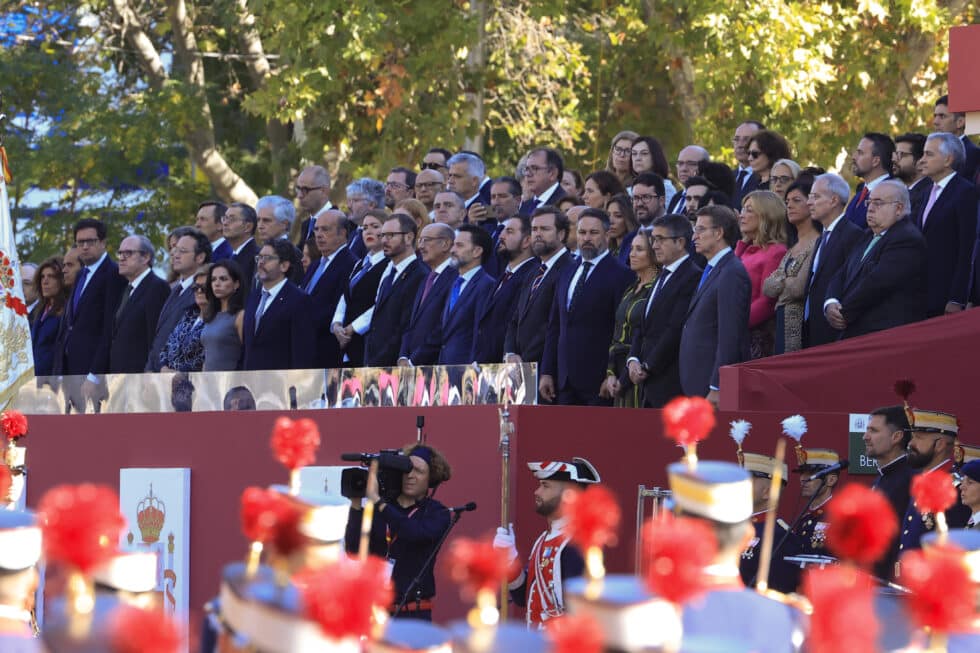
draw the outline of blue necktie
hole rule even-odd
[[[321,278],[325,271],[327,264],[327,258],[323,256],[313,276],[307,286],[306,289],[307,294],[311,294],[313,290]]]
[[[708,278],[713,267],[712,265],[708,264],[705,268],[702,274],[698,287],[698,292],[704,284]]]
[[[391,271],[386,275],[379,288],[379,291],[376,299],[376,303],[380,303],[385,298],[386,298],[393,285],[396,274],[396,271],[392,265]]]
[[[356,273],[352,279],[350,285],[351,287],[355,286],[372,267],[372,263],[369,256],[365,256],[362,260],[362,267]]]
[[[73,295],[72,303],[73,313],[77,313],[78,306],[89,271],[89,267],[82,267],[82,268],[77,278]]]
[[[458,276],[452,287],[449,300],[449,310],[452,312],[460,295],[462,286],[464,282],[463,276]]]

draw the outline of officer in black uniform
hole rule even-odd
[[[830,556],[825,545],[826,529],[828,525],[825,512],[839,478],[839,471],[814,478],[817,473],[840,463],[839,455],[831,449],[811,449],[800,450],[799,465],[794,471],[801,475],[801,498],[811,501],[809,510],[802,518],[793,532],[799,538],[802,554]]]

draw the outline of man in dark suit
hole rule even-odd
[[[300,263],[296,259],[295,248],[288,240],[278,239],[262,246],[256,268],[260,286],[250,293],[244,309],[242,370],[301,369],[309,367],[315,346],[311,300],[302,290],[287,279],[290,267]]]
[[[871,192],[868,201],[868,223],[870,230],[855,248],[843,267],[835,274],[829,285],[823,309],[830,325],[841,333],[841,338],[855,337],[924,319],[926,304],[926,243],[921,233],[909,219],[910,203],[907,187],[896,179],[879,183]]]
[[[710,154],[706,149],[698,145],[690,145],[685,147],[679,152],[676,164],[677,177],[682,187],[686,185],[688,178],[697,175],[702,162],[710,160]],[[666,213],[683,213],[686,200],[686,194],[684,190],[678,189],[668,204]]]
[[[736,127],[733,138],[734,153],[737,164],[735,194],[732,199],[737,207],[741,207],[742,199],[751,192],[757,189],[761,180],[757,174],[753,171],[749,164],[748,148],[755,133],[764,129],[763,123],[752,120],[748,120],[741,123]]]
[[[601,405],[605,401],[598,396],[607,368],[609,345],[612,339],[616,310],[628,285],[635,279],[635,274],[608,252],[609,215],[602,210],[590,208],[582,212],[578,220],[577,241],[582,260],[574,270],[570,269],[557,280],[548,326],[539,382],[539,390],[544,399],[564,405]]]
[[[314,368],[336,368],[341,366],[342,355],[337,338],[331,332],[331,324],[338,304],[356,261],[346,245],[351,224],[340,210],[330,209],[318,215],[314,229],[317,247],[321,255],[318,265],[310,268],[301,286],[311,298],[316,345],[310,366]]]
[[[932,185],[932,180],[924,175],[919,171],[918,164],[923,155],[926,138],[924,134],[908,132],[895,138],[895,144],[896,148],[893,159],[892,174],[902,181],[909,189],[911,205],[911,216],[918,216],[928,200]]]
[[[447,163],[448,169],[446,176],[446,188],[460,195],[464,200],[465,209],[470,223],[475,224],[489,216],[486,209],[490,202],[488,185],[485,194],[481,192],[481,184],[486,175],[485,164],[480,157],[471,153],[461,152],[452,156]],[[469,213],[476,206],[483,207],[477,212]]]
[[[690,222],[686,217],[674,214],[657,218],[654,222],[651,237],[652,248],[658,264],[663,267],[648,299],[642,326],[635,335],[627,363],[627,374],[634,385],[643,388],[644,406],[659,408],[683,392],[680,381],[678,351],[685,317],[702,272],[687,252],[693,232]]]
[[[537,208],[531,220],[531,250],[538,262],[535,270],[524,283],[517,301],[517,307],[508,326],[504,344],[505,362],[515,363],[528,362],[541,363],[548,323],[557,280],[566,266],[571,263],[572,257],[564,245],[569,231],[569,221],[563,212],[551,205]]]
[[[862,178],[863,182],[859,184],[845,211],[845,217],[851,222],[862,229],[867,226],[865,201],[876,185],[882,181],[892,178],[890,173],[894,156],[895,146],[891,138],[884,134],[869,132],[862,137],[852,155],[852,170],[855,175]]]
[[[243,203],[231,203],[222,219],[222,232],[232,251],[232,258],[242,270],[242,277],[247,288],[251,288],[254,282],[255,270],[255,257],[258,253],[259,248],[253,238],[257,224],[257,215],[253,207]]]
[[[897,560],[899,541],[898,534],[903,528],[899,521],[904,514],[909,502],[910,494],[910,486],[914,473],[907,456],[907,448],[911,438],[910,426],[903,406],[895,405],[876,409],[870,412],[863,440],[867,457],[875,460],[878,470],[878,475],[871,487],[885,494],[894,511],[890,517],[898,527],[889,551],[875,564],[875,576],[889,580],[894,574],[894,567]]]
[[[505,223],[511,218],[520,215],[520,209],[522,188],[520,182],[514,177],[504,176],[493,180],[488,186],[490,190],[490,207],[486,208],[475,204],[470,213],[470,222],[479,225],[489,232],[493,241],[494,253],[484,267],[486,272],[496,279],[500,278],[508,262],[500,247],[500,236],[504,228]]]
[[[703,396],[717,406],[720,386],[719,368],[749,359],[748,323],[751,291],[751,282],[745,269],[731,248],[739,237],[738,224],[734,211],[725,206],[711,205],[698,210],[693,237],[696,250],[707,262],[689,306],[680,338],[679,363],[681,386],[685,395]]]
[[[822,309],[829,283],[835,273],[841,268],[853,249],[863,237],[861,229],[844,218],[844,210],[850,194],[850,187],[843,178],[833,172],[816,177],[807,201],[811,217],[822,224],[822,231],[816,247],[806,288],[802,339],[804,348],[830,343],[839,339],[839,332],[830,326]]]
[[[943,95],[936,101],[933,118],[933,126],[936,131],[951,133],[959,138],[964,148],[964,157],[956,171],[962,175],[969,181],[975,184],[980,183],[980,148],[965,135],[966,114],[962,112],[950,112],[948,108],[948,95]]]
[[[477,329],[477,318],[482,312],[496,285],[495,281],[483,271],[482,266],[492,253],[492,240],[485,230],[475,225],[463,224],[457,231],[452,250],[452,260],[458,274],[447,296],[442,319],[442,343],[438,360],[439,365],[452,365],[467,364],[474,361],[474,348]]]
[[[348,244],[354,257],[359,260],[368,253],[361,236],[361,224],[368,211],[377,210],[384,211],[385,193],[384,185],[380,181],[367,177],[357,179],[346,187],[346,201],[348,208],[348,217],[356,226],[349,237]]]
[[[149,240],[144,236],[129,236],[121,242],[118,252],[119,262],[119,273],[127,282],[112,314],[106,316],[107,328],[105,334],[106,346],[108,350],[108,372],[113,373],[136,373],[144,371],[150,348],[155,334],[160,312],[170,293],[170,288],[165,281],[154,274],[152,267],[155,252]]]
[[[481,315],[479,315],[474,359],[480,363],[497,363],[503,360],[506,331],[515,311],[520,292],[527,278],[536,271],[537,267],[531,253],[531,227],[530,220],[522,215],[505,221],[496,249],[506,262],[496,286]]]
[[[365,365],[371,367],[388,367],[396,365],[403,335],[410,323],[414,301],[419,288],[429,271],[418,259],[415,252],[415,243],[418,226],[413,218],[403,213],[396,213],[383,223],[381,234],[384,254],[390,261],[379,286],[370,328],[365,335]]]
[[[926,308],[929,317],[962,311],[968,302],[972,260],[977,236],[977,212],[978,198],[975,186],[955,170],[962,165],[964,153],[961,142],[955,135],[938,131],[927,138],[919,165],[919,170],[933,182],[926,204],[914,218],[915,222],[921,229],[927,244],[927,284],[928,302]]]
[[[222,219],[227,211],[227,206],[219,201],[208,200],[200,204],[196,214],[195,227],[207,237],[212,247],[212,254],[211,261],[215,262],[233,257],[233,251],[227,240],[223,235],[223,228]]]
[[[335,208],[330,201],[331,180],[328,172],[323,166],[313,165],[304,168],[297,177],[294,186],[297,200],[304,218],[294,242],[298,247],[302,248],[305,242],[311,238],[315,237],[315,228],[318,217],[324,213]]]
[[[417,291],[413,302],[410,319],[401,340],[398,364],[404,366],[436,364],[441,346],[442,317],[446,299],[457,276],[456,269],[451,266],[450,254],[455,236],[454,230],[442,223],[431,223],[423,228],[418,241],[418,252],[429,271]]]
[[[534,210],[542,206],[548,205],[557,206],[558,201],[566,195],[560,184],[564,173],[564,166],[562,158],[556,150],[549,148],[538,148],[529,153],[524,170],[524,180],[528,190],[533,193],[533,197],[521,203],[519,213],[525,216],[533,216]]]
[[[175,247],[171,250],[171,266],[179,277],[160,312],[152,344],[146,361],[144,370],[148,372],[159,372],[161,368],[159,356],[171,333],[190,307],[195,305],[193,282],[194,276],[199,267],[209,262],[211,253],[209,241],[205,235],[193,227],[180,227],[173,232],[177,238]]]

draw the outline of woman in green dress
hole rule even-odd
[[[616,321],[612,342],[610,346],[606,380],[600,392],[600,396],[613,398],[615,407],[642,407],[642,389],[632,384],[629,379],[626,363],[634,336],[641,327],[648,298],[659,273],[649,238],[651,231],[647,228],[641,228],[632,242],[629,257],[629,265],[638,278],[626,291],[616,311]]]

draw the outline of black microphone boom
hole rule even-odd
[[[448,508],[449,511],[455,514],[460,514],[458,513],[473,511],[477,508],[477,504],[474,502],[469,502],[462,506]]]
[[[814,473],[810,477],[810,479],[815,479],[822,478],[830,474],[839,473],[843,470],[847,469],[849,465],[849,460],[842,460],[834,465],[822,469]]]

